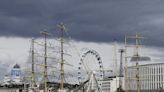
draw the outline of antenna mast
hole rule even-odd
[[[32,85],[30,86],[32,86],[32,90],[34,90],[35,85],[35,81],[34,76],[35,76],[34,67],[34,38],[32,38],[32,63],[31,70],[32,68],[31,75],[31,81]]]
[[[123,49],[121,49],[119,50],[120,54],[120,65],[119,78],[119,92],[121,92],[122,88],[122,84],[123,72],[123,53],[126,51]]]

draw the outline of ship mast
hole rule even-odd
[[[138,33],[137,32],[135,38],[136,42],[135,49],[136,47],[135,54],[136,59],[137,57],[136,65],[137,71],[136,75],[137,83],[137,92],[140,92],[140,84],[139,71],[139,64],[138,60],[139,62],[139,57],[138,50],[140,43],[139,45],[139,40],[144,37],[140,37]]]
[[[45,44],[44,42],[44,51],[45,49],[44,53],[45,51],[44,56],[44,92],[48,91],[47,90],[47,78],[48,80],[47,75],[47,38],[48,32],[44,31],[40,33],[44,35]]]
[[[64,37],[64,32],[65,28],[63,24],[62,23],[57,26],[60,28],[61,34],[61,41],[60,39],[61,43],[61,51],[60,49],[61,53],[61,63],[59,64],[61,64],[60,77],[61,77],[60,88],[61,92],[63,92],[64,88],[64,64],[63,53],[64,55],[63,46],[64,40],[63,35]]]
[[[115,69],[116,81],[116,92],[118,92],[117,87],[118,89],[118,81],[117,76],[118,78],[118,74],[117,71],[118,73],[117,68],[117,57],[116,48],[117,50],[116,44],[116,40],[114,43],[114,52],[113,59],[115,63]]]
[[[128,79],[127,74],[127,58],[128,58],[126,54],[128,45],[127,46],[127,41],[128,37],[130,39],[135,39],[135,45],[132,47],[135,47],[135,52],[133,57],[131,58],[135,57],[133,58],[136,58],[135,62],[136,60],[136,78],[137,88],[137,92],[140,92],[140,83],[139,70],[139,61],[140,55],[139,57],[138,50],[140,46],[139,41],[139,40],[143,38],[142,36],[141,38],[137,32],[135,36],[125,37],[125,61],[126,65],[125,72],[125,76],[126,82],[128,82],[128,81],[127,77]],[[128,92],[128,87],[129,83],[127,83],[126,84],[126,92]]]
[[[126,64],[128,64],[127,59],[127,36],[125,36],[125,88],[126,92],[129,92],[129,85],[128,87],[129,83],[128,76],[127,73],[128,75],[127,70],[128,65]]]

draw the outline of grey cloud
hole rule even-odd
[[[163,37],[164,31],[164,16],[163,18],[164,12],[163,10],[164,6],[164,0],[100,0],[77,0],[37,0],[0,0],[0,36],[13,36],[30,37],[34,36],[35,38],[40,36],[39,32],[46,28],[48,31],[53,32],[56,30],[55,25],[61,22],[64,22],[69,32],[73,39],[78,40],[88,41],[101,42],[110,42],[115,39],[120,42],[124,42],[124,35],[130,35],[134,34],[138,32],[146,37],[145,44],[149,45],[160,46],[164,46],[164,35]]]

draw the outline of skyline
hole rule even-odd
[[[0,53],[1,51],[0,59],[1,67],[0,74],[1,72],[0,79],[3,74],[9,71],[15,63],[20,64],[23,68],[25,67],[29,57],[30,44],[31,44],[30,40],[33,37],[40,41],[43,40],[43,36],[39,33],[42,31],[46,31],[52,34],[48,39],[55,43],[56,38],[60,37],[59,31],[56,26],[60,23],[64,23],[67,32],[71,38],[71,42],[75,45],[79,53],[81,49],[86,48],[92,49],[98,52],[102,59],[105,68],[112,69],[114,70],[115,63],[113,57],[114,57],[113,46],[114,42],[117,42],[117,50],[123,48],[124,48],[124,36],[132,36],[138,33],[142,36],[145,37],[142,41],[143,49],[141,50],[141,54],[152,57],[152,61],[149,63],[156,62],[163,62],[164,50],[163,46],[164,46],[164,11],[163,12],[164,4],[163,0],[114,0],[89,0],[91,1],[83,0],[80,1],[74,0],[15,0],[1,0],[0,3]],[[74,65],[74,69],[77,69],[77,64],[80,59],[77,53],[72,51],[69,47],[67,52],[71,53],[73,59],[66,59]],[[116,50],[117,55],[117,59],[119,63],[119,54]],[[74,75],[76,73],[73,71]]]

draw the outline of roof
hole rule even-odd
[[[153,63],[149,64],[139,65],[139,67],[142,66],[140,67],[144,66],[148,66],[159,65],[164,65],[164,63]],[[137,66],[128,66],[128,68],[135,68]]]
[[[137,54],[138,55],[134,55],[131,59],[130,61],[133,61],[131,62],[136,61],[151,61],[151,58],[146,56],[140,56]]]
[[[17,64],[15,64],[13,68],[19,68],[21,67]]]

